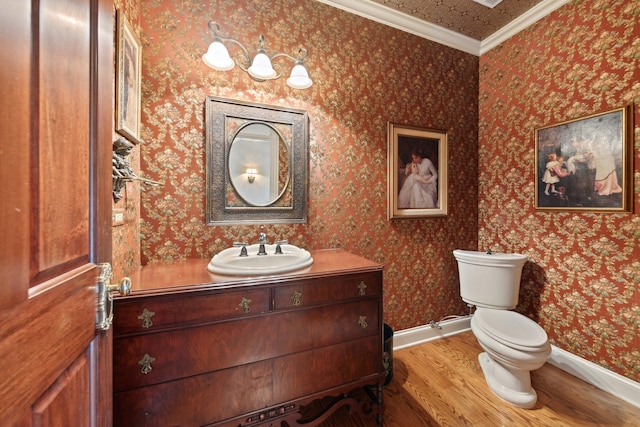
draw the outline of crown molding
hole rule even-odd
[[[438,43],[472,54],[478,55],[480,50],[480,41],[463,35],[440,26],[426,22],[369,0],[317,0],[317,1],[392,27]]]
[[[480,41],[431,23],[426,22],[380,4],[369,0],[316,0],[320,2],[415,35],[474,55],[480,56],[568,2],[570,0],[544,0],[531,9],[484,40]]]
[[[531,25],[540,20],[565,4],[570,0],[544,0],[535,6],[481,42],[481,46],[479,51],[479,55],[483,54],[502,43]]]

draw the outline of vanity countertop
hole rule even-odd
[[[256,285],[273,282],[275,276],[279,282],[307,279],[324,276],[328,274],[345,274],[380,270],[384,269],[381,265],[341,249],[325,249],[311,252],[314,262],[311,266],[295,271],[279,275],[263,276],[229,276],[213,274],[206,269],[210,259],[191,259],[167,262],[153,262],[139,269],[131,275],[132,283],[131,294],[127,298],[147,296],[158,293],[189,292],[217,288],[236,288]]]

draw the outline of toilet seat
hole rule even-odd
[[[474,314],[477,326],[481,328],[489,336],[504,345],[516,349],[529,352],[533,352],[545,349],[548,345],[548,336],[542,327],[532,320],[525,316],[516,312],[505,310],[500,310],[484,308],[478,308]]]

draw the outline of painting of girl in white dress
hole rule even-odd
[[[630,208],[630,165],[631,161],[629,119],[631,110],[626,107],[552,126],[536,129],[536,169],[538,176],[536,184],[536,209],[548,209],[626,211]],[[566,158],[566,164],[557,160]]]
[[[402,209],[411,208],[433,208],[437,207],[438,197],[437,181],[438,175],[437,170],[431,160],[424,155],[422,149],[416,146],[412,151],[411,156],[411,161],[406,163],[405,168],[405,176],[400,190],[398,196],[398,207]]]
[[[401,127],[390,123],[389,164],[390,197],[389,204],[389,215],[390,219],[423,217],[428,216],[446,216],[446,193],[442,189],[446,189],[446,132],[409,127]]]

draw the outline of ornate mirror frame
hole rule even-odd
[[[308,119],[307,111],[211,96],[207,96],[205,103],[206,182],[206,225],[256,224],[277,223],[307,223]],[[244,201],[231,183],[228,167],[229,153],[233,140],[239,129],[243,128],[250,123],[263,123],[277,130],[284,139],[289,149],[289,183],[282,195],[269,206],[254,206]]]

